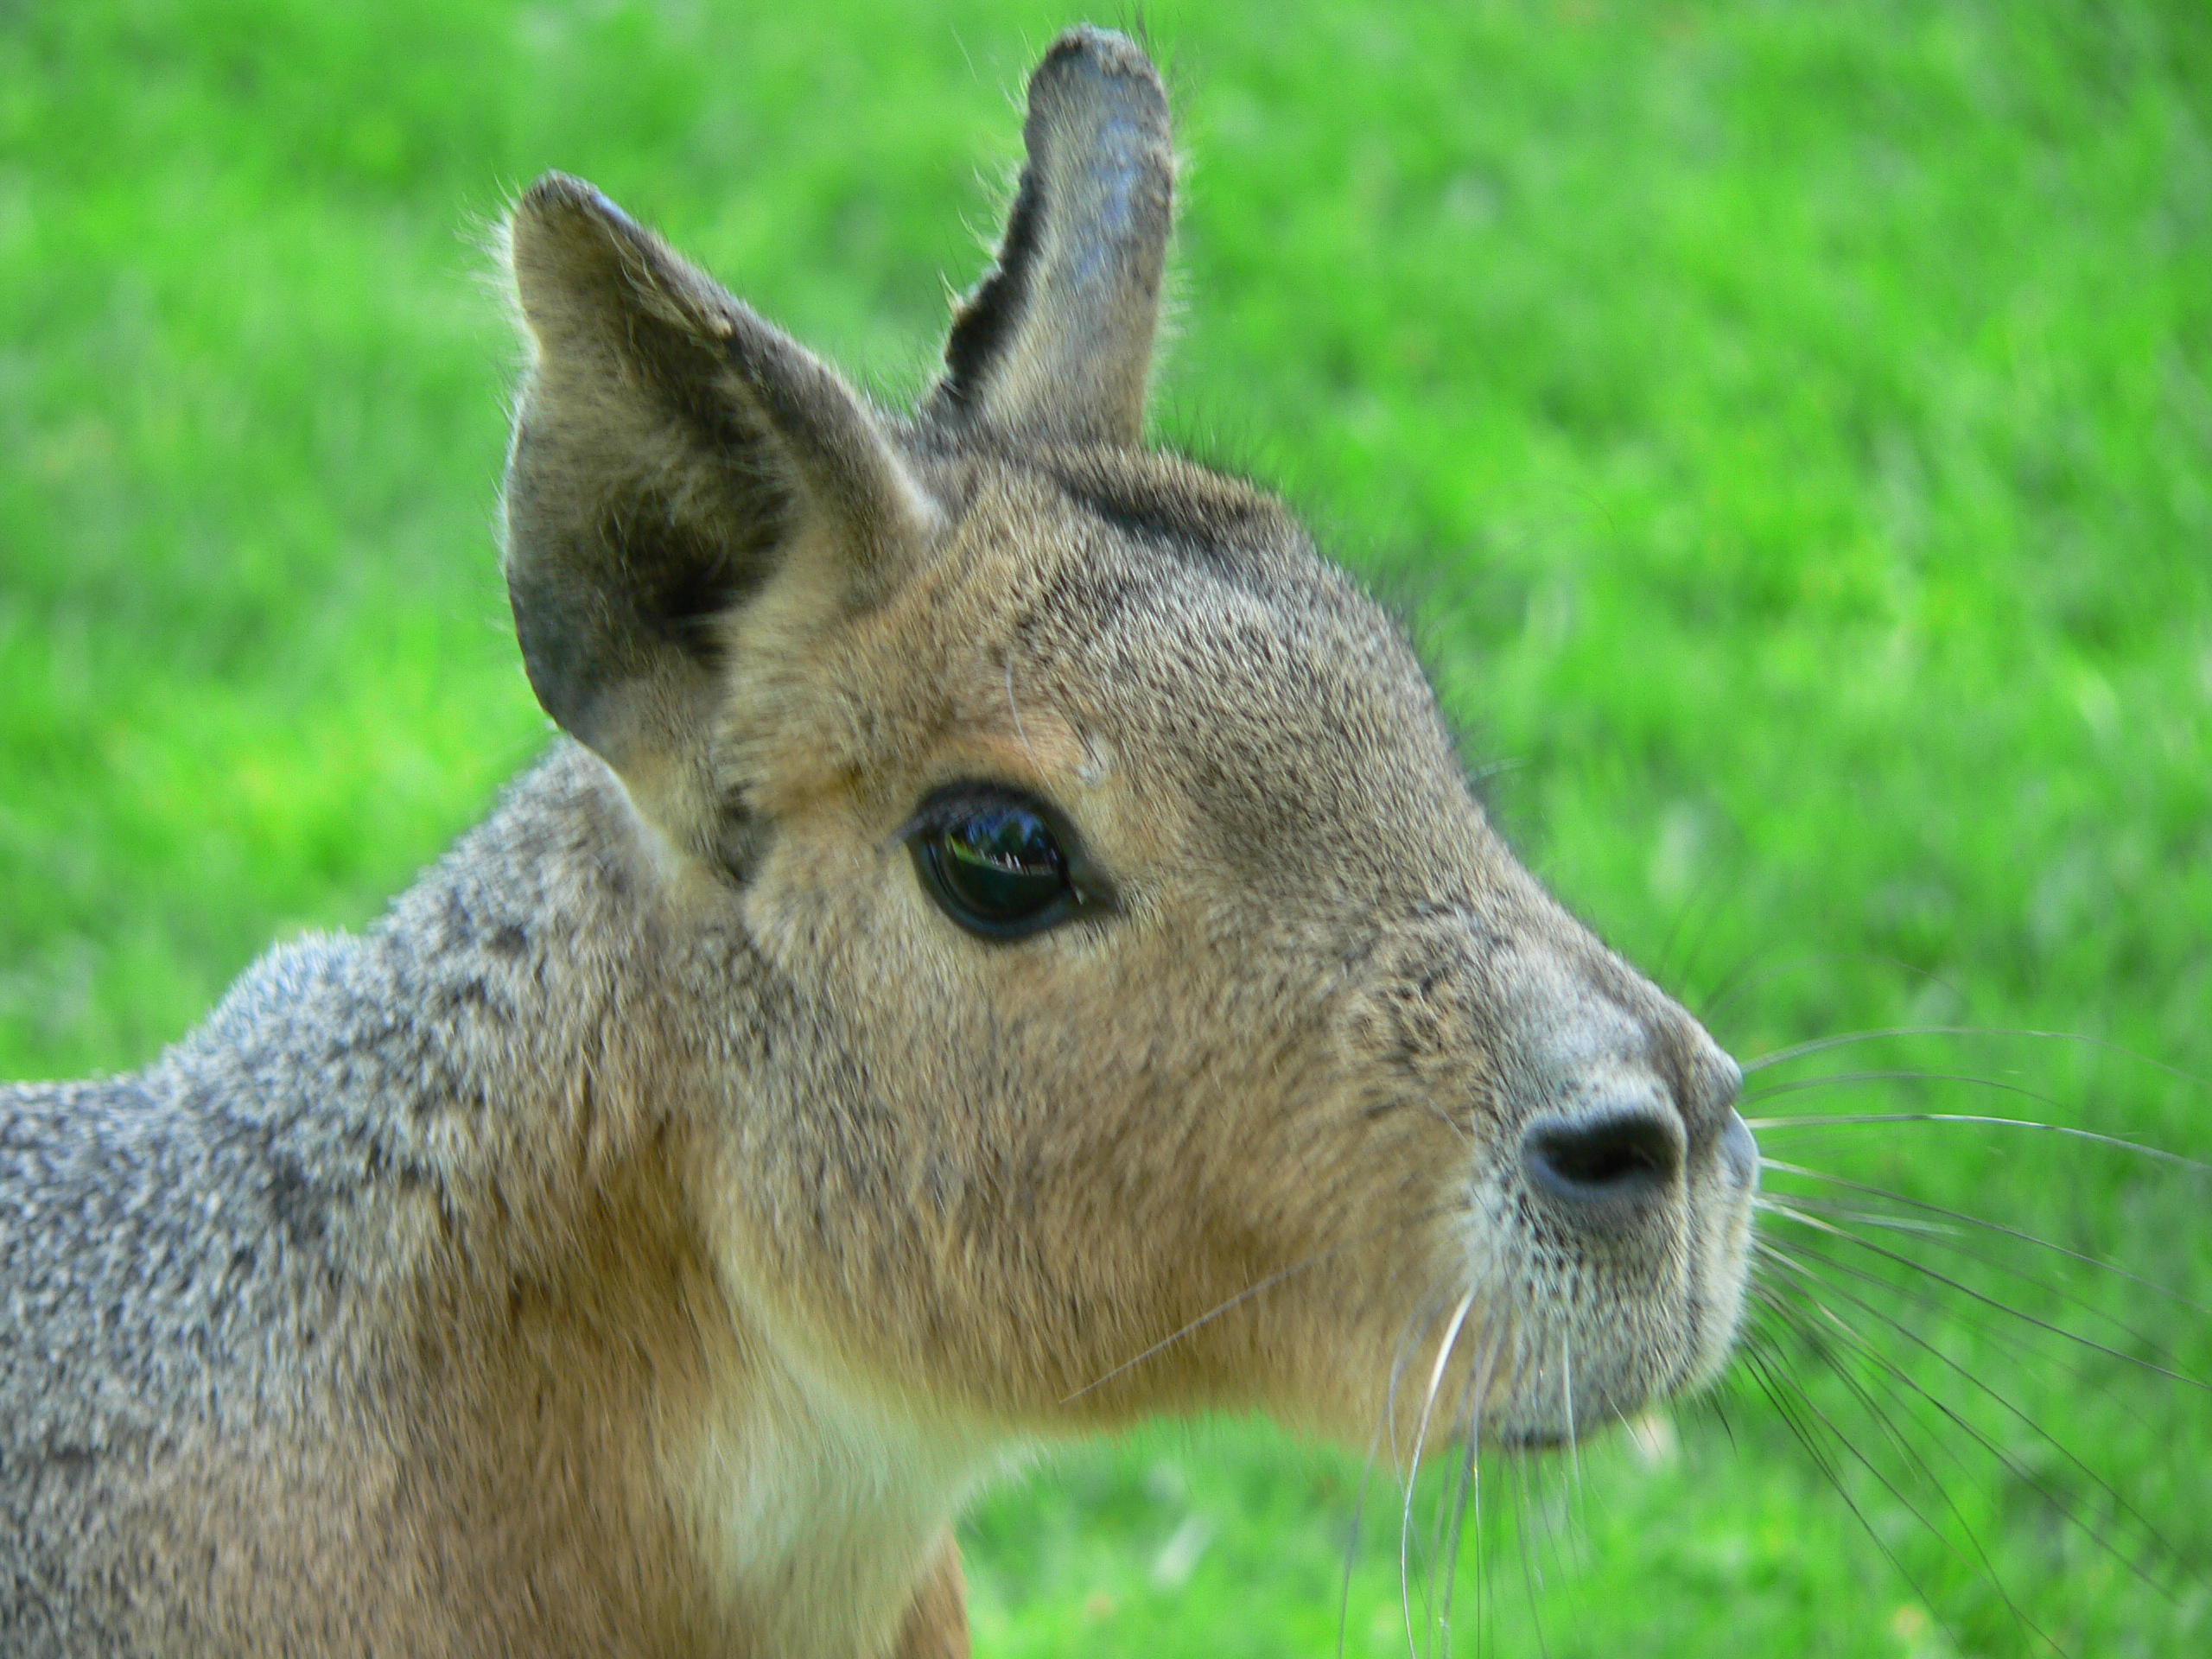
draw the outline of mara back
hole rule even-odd
[[[966,1497],[1033,1445],[1159,1414],[1236,1408],[1414,1459],[1445,1441],[1443,1397],[1501,1442],[1559,1444],[1714,1374],[1738,1319],[1756,1161],[1730,1061],[1692,1019],[1560,908],[1485,823],[1421,669],[1389,622],[1267,493],[1145,444],[1142,419],[1174,181],[1166,100],[1150,63],[1120,35],[1076,29],[1052,43],[1029,82],[1026,164],[994,268],[957,309],[935,389],[908,415],[884,411],[582,181],[548,175],[513,207],[506,258],[529,350],[505,487],[505,570],[523,663],[564,740],[367,933],[281,947],[250,969],[200,1028],[134,1076],[0,1090],[0,1646],[10,1654],[947,1656],[967,1649],[953,1523]]]

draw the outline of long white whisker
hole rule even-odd
[[[1916,1036],[1950,1036],[2014,1038],[2075,1043],[2122,1057],[2202,1087],[2212,1088],[2212,1081],[2107,1040],[2081,1033],[2029,1028],[1927,1026],[1883,1028],[1836,1034],[1795,1045],[1744,1062],[1741,1068],[1745,1077],[1806,1056],[1872,1040]]]
[[[1439,1614],[1440,1651],[1448,1659],[1450,1649],[1450,1624],[1459,1555],[1462,1529],[1471,1494],[1477,1519],[1476,1541],[1478,1556],[1480,1548],[1479,1473],[1479,1443],[1482,1411],[1494,1374],[1496,1362],[1503,1345],[1502,1336],[1494,1336],[1484,1350],[1471,1377],[1464,1430],[1464,1446],[1457,1492],[1452,1499],[1452,1522],[1443,1554],[1446,1572]]]
[[[1395,1405],[1405,1368],[1421,1322],[1418,1318],[1408,1323],[1394,1352],[1386,1396],[1362,1471],[1355,1499],[1351,1532],[1347,1543],[1340,1599],[1337,1659],[1343,1659],[1348,1624],[1350,1589],[1357,1555],[1358,1533],[1367,1494],[1381,1446],[1386,1433],[1393,1442],[1395,1462]]]
[[[1439,1345],[1418,1423],[1405,1484],[1400,1545],[1402,1606],[1409,1651],[1419,1650],[1411,1609],[1408,1556],[1414,1485],[1436,1397],[1453,1349],[1475,1297],[1471,1291],[1461,1299]]]
[[[2172,1164],[2200,1174],[2212,1176],[2212,1165],[2121,1137],[2044,1122],[1970,1114],[1899,1113],[1884,1114],[1812,1115],[1745,1119],[1746,1127],[1759,1134],[1787,1129],[1919,1123],[1995,1127],[2042,1132],[2109,1147]]]
[[[1567,1331],[1562,1328],[1561,1336],[1562,1377],[1561,1394],[1566,1431],[1576,1499],[1580,1502],[1582,1486],[1574,1413],[1571,1361],[1570,1338]]]

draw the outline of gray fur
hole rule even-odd
[[[626,816],[594,794],[594,772],[569,749],[544,764],[363,938],[318,937],[275,949],[243,975],[204,1025],[141,1072],[99,1082],[0,1088],[0,1277],[6,1287],[9,1340],[0,1346],[0,1536],[9,1539],[0,1620],[10,1655],[145,1651],[144,1547],[131,1522],[164,1506],[163,1464],[213,1440],[283,1445],[359,1431],[352,1420],[380,1384],[358,1327],[414,1266],[403,1220],[427,1208],[446,1216],[477,1205],[503,1174],[479,1156],[528,1139],[547,1157],[584,1125],[494,1120],[541,1106],[582,1059],[563,1040],[590,1025],[622,1019],[620,959],[638,938],[635,912],[605,841]],[[562,947],[579,935],[592,942],[582,963]]]

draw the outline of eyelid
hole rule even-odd
[[[986,780],[962,780],[941,787],[929,794],[893,835],[893,841],[907,842],[922,834],[945,830],[978,812],[994,807],[1010,807],[1035,813],[1066,850],[1070,842],[1080,845],[1081,839],[1065,817],[1052,803],[1025,790]]]
[[[1046,804],[1020,791],[992,784],[961,782],[932,791],[893,835],[894,842],[910,842],[919,835],[943,830],[978,810],[994,805],[1010,805],[1041,809]],[[1046,809],[1039,813],[1057,833],[1058,815]]]

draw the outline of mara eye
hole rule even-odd
[[[1040,804],[1012,792],[969,787],[933,797],[905,833],[924,889],[951,920],[979,938],[1003,941],[1031,937],[1078,912],[1086,900],[1075,879],[1056,816]]]

